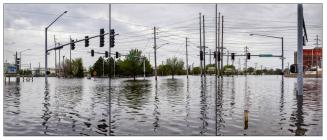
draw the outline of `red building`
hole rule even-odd
[[[320,67],[321,67],[322,53],[322,49],[320,46],[319,48],[307,49],[303,49],[303,66],[307,68],[309,68],[314,67],[318,65]],[[297,52],[294,52],[294,64],[297,64]]]

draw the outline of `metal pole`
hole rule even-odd
[[[227,50],[227,65],[229,65],[229,50]]]
[[[64,60],[65,56],[63,56],[63,77],[65,77],[65,67],[64,62],[65,64],[65,58]]]
[[[282,72],[282,75],[284,75],[284,42],[283,37],[281,37],[282,43],[282,70],[281,68]]]
[[[69,67],[70,69],[68,70],[72,71],[71,62],[72,64],[71,59],[71,51],[72,47],[70,47],[70,62]],[[71,38],[70,36],[70,43],[72,39]]]
[[[200,37],[199,35],[200,43],[200,47],[199,45],[200,51],[201,54],[202,50],[202,42],[201,27],[201,13],[199,13],[199,33]],[[201,78],[203,75],[203,69],[201,57],[200,58],[200,68]]]
[[[218,73],[217,75],[218,69],[218,65],[217,67],[218,62],[217,64],[218,57],[217,57],[218,47],[217,42],[218,42],[217,38],[218,40],[217,35],[217,3],[215,6],[215,52],[216,56],[213,56],[216,58],[215,61],[215,74],[217,78]]]
[[[209,63],[211,66],[211,49],[209,49]]]
[[[298,69],[297,78],[297,95],[303,95],[303,40],[303,9],[302,4],[298,4],[297,8],[298,16],[297,14],[298,23],[297,32],[298,30],[297,37],[298,42],[297,47],[297,71]]]
[[[60,53],[60,48],[59,51],[59,66],[58,64],[59,68],[59,75],[60,77],[61,69],[60,66],[61,68],[60,61],[60,56],[61,58]]]
[[[45,28],[45,82],[48,82],[48,77],[47,73],[48,69],[47,58],[47,51],[48,53],[47,48],[47,32],[48,28]]]
[[[187,50],[188,45],[187,42],[188,44],[188,39],[186,36],[186,66],[187,78],[188,80],[188,73],[189,75],[188,66],[188,48]]]
[[[218,51],[217,55],[219,54],[221,53],[220,48],[220,13],[219,11],[218,18],[218,38],[217,43],[218,47]],[[221,65],[220,67],[221,62],[219,60],[218,63],[219,76],[222,76],[221,71]],[[221,58],[218,58],[218,55],[217,57],[217,59],[219,59]]]
[[[104,77],[104,68],[105,58],[103,56],[103,68],[102,77]]]
[[[109,135],[108,133],[109,137],[111,134],[111,94],[110,90],[111,86],[111,74],[109,74],[109,113],[108,111],[109,115],[109,121],[108,119],[109,125],[109,133],[108,131]],[[111,58],[111,46],[110,48],[111,44],[110,40],[111,24],[111,4],[109,4],[109,10],[108,8],[109,16],[109,58]],[[111,69],[110,62],[109,64],[109,69]]]
[[[55,50],[55,73],[57,77],[57,61],[56,52],[56,48]],[[54,34],[54,46],[56,47],[56,39]]]
[[[155,80],[157,80],[157,64],[156,51],[157,51],[156,44],[156,27],[154,27],[154,52],[155,66]]]
[[[222,16],[222,25],[221,29],[222,27],[221,35],[222,33],[221,38],[221,78],[223,75],[223,68],[224,70],[223,59],[224,54],[223,47],[224,47],[223,40],[223,36],[224,22],[224,16]]]
[[[115,70],[116,66],[115,62],[115,58],[113,58],[114,66],[113,65],[114,69],[114,79],[115,77]]]
[[[145,58],[143,58],[143,67],[144,77],[144,81],[145,79]]]
[[[206,77],[206,60],[205,62],[206,58],[205,60],[206,56],[206,54],[205,47],[206,49],[205,42],[205,22],[204,15],[202,16],[203,20],[202,18],[203,22],[202,26],[203,28],[203,58],[204,72],[203,70],[204,74],[204,77]]]

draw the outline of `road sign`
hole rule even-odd
[[[17,69],[16,66],[11,65],[7,66],[7,68],[6,73],[11,74],[16,74],[17,73]]]
[[[259,54],[259,57],[273,57],[273,55],[271,54]]]

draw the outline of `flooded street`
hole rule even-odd
[[[212,135],[285,135],[289,136],[296,135],[322,135],[322,79],[308,78],[304,79],[304,93],[303,98],[296,97],[296,78],[283,78],[279,76],[242,76],[226,77],[216,80],[213,75],[203,79],[199,76],[189,76],[188,80],[183,76],[176,76],[174,80],[169,77],[159,77],[156,83],[153,76],[135,81],[125,78],[113,79],[111,90],[111,128],[110,135]],[[109,135],[109,79],[67,79],[49,78],[49,82],[46,86],[43,78],[35,78],[34,82],[8,83],[4,86],[4,135]]]

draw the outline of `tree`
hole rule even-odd
[[[200,74],[201,70],[200,67],[193,67],[192,73],[196,74]]]
[[[74,77],[84,77],[83,63],[81,58],[75,58],[77,59],[73,59],[70,63],[69,59],[63,60],[65,61],[64,66],[64,74],[65,76]]]
[[[235,66],[231,65],[225,65],[223,68],[223,73],[227,75],[234,75],[236,72]]]
[[[179,60],[175,57],[171,58],[168,58],[166,61],[167,66],[168,66],[171,76],[172,74],[172,79],[174,79],[174,75],[179,72],[183,71],[184,63],[182,59],[179,59]]]
[[[136,80],[136,75],[142,72],[143,70],[142,63],[143,65],[143,57],[141,56],[142,52],[136,49],[132,49],[126,57],[126,59],[121,63],[120,67],[124,70],[125,70],[128,75],[132,75],[134,80]]]

